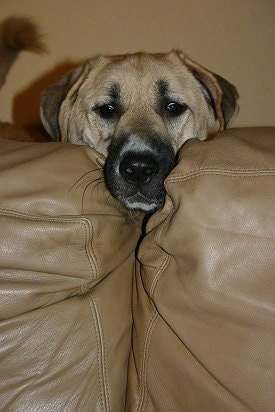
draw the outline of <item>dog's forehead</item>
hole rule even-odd
[[[178,86],[181,84],[192,81],[193,77],[186,66],[177,57],[174,53],[161,54],[139,53],[116,56],[111,56],[99,59],[92,67],[88,77],[90,83],[97,88],[103,88],[112,85],[120,85],[121,88],[134,88],[140,86],[152,88],[153,85],[164,83]]]

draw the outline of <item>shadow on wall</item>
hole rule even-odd
[[[67,73],[73,69],[82,62],[75,62],[65,61],[54,68],[49,72],[39,78],[31,84],[24,90],[15,96],[13,103],[12,116],[13,120],[16,124],[37,129],[38,130],[44,130],[40,119],[39,109],[40,105],[40,97],[42,92],[48,87],[54,83],[63,75]]]

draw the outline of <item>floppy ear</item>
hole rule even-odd
[[[237,115],[239,111],[238,98],[239,100],[239,94],[235,86],[219,75],[214,73],[212,73],[217,80],[222,91],[221,108],[224,120],[224,130],[230,125]]]
[[[202,91],[209,105],[211,105],[213,109],[215,117],[219,123],[219,131],[226,129],[237,114],[239,110],[238,102],[239,95],[235,86],[220,76],[210,71],[192,60],[182,53],[180,51],[178,55],[189,70],[200,84]]]
[[[62,77],[62,78],[43,92],[41,96],[40,103],[40,113],[41,119],[46,130],[52,138],[52,139],[57,141],[66,140],[66,136],[62,136],[60,128],[59,119],[59,113],[61,105],[65,98],[67,97],[68,93],[72,87],[75,91],[82,80],[82,74],[86,65],[83,65],[78,67]],[[71,96],[69,104],[72,108],[74,102],[73,100],[73,96]]]

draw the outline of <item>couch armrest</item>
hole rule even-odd
[[[101,160],[91,148],[57,143],[33,144],[4,141],[0,143],[0,184],[1,190],[0,213],[0,356],[0,399],[3,410],[21,411],[40,410],[69,411],[122,410],[125,401],[126,379],[131,336],[131,298],[134,251],[140,232],[140,219],[129,215],[107,192],[102,179]]]
[[[128,404],[127,409],[147,412],[186,411],[272,411],[275,404],[275,344],[275,281],[275,128],[233,129],[208,142],[190,141],[184,146],[180,154],[180,162],[168,178],[166,184],[168,195],[164,208],[152,217],[148,225],[148,233],[141,246],[139,253],[140,267],[137,271],[134,298],[134,321],[133,348],[129,372]]]

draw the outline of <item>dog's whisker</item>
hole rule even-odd
[[[102,169],[98,168],[96,169],[94,169],[89,171],[85,173],[73,184],[69,190],[69,192],[73,190],[78,183],[86,176],[92,173],[98,172]],[[76,189],[82,185],[83,183],[87,183],[87,181],[83,182],[81,182],[76,188]],[[99,178],[103,178],[102,176]],[[95,180],[97,180],[96,178]]]
[[[99,189],[98,188],[98,187],[100,184],[104,184],[104,178],[102,177],[99,178],[89,182],[86,181],[86,183],[88,183],[84,189],[82,195],[82,210],[84,214],[84,207],[85,197],[88,189],[92,187],[90,186],[93,186],[91,191],[90,192],[90,200],[92,203],[92,193],[95,188]]]
[[[102,178],[101,182],[99,178],[98,180],[95,184],[90,192],[90,201],[92,202],[93,191],[96,190],[98,195],[99,190],[99,186],[103,184],[104,186],[105,184],[104,178],[103,180]],[[108,195],[110,195],[109,191],[106,188],[105,193]],[[107,196],[106,197],[107,199]]]
[[[96,190],[97,192],[98,195],[98,188],[100,184],[104,184],[104,179],[100,180],[99,178],[97,182],[96,181],[91,191],[90,192],[90,200],[92,203],[92,199],[93,191]]]
[[[95,183],[96,186],[99,183],[97,182],[102,183],[104,182],[104,177],[99,177],[99,178],[91,180],[87,180],[78,184],[75,188],[75,190],[76,190],[83,185],[87,184],[91,184]]]
[[[93,182],[89,182],[91,183],[88,183],[84,190],[82,194],[82,213],[84,213],[84,202],[86,193],[88,189],[91,185]]]

